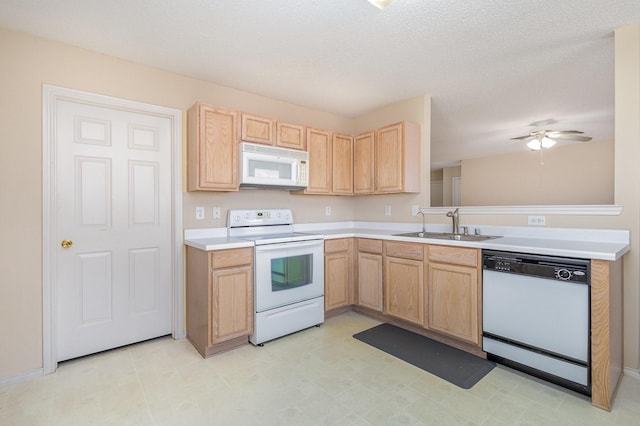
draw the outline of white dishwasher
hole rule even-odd
[[[487,250],[483,250],[483,348],[489,359],[587,395],[591,395],[590,356],[590,260]]]

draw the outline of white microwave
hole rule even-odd
[[[308,152],[256,144],[240,142],[240,188],[290,189],[305,189],[308,184],[308,169],[309,165]]]

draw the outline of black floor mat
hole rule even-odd
[[[452,383],[464,389],[469,389],[494,368],[496,364],[492,362],[412,332],[403,329],[390,324],[385,323],[356,334],[353,337]]]

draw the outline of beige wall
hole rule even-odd
[[[2,77],[0,81],[0,138],[2,145],[0,160],[1,228],[5,243],[0,247],[0,342],[0,380],[42,369],[42,233],[41,150],[42,83],[50,84],[185,110],[197,100],[311,126],[350,133],[355,133],[401,120],[415,121],[423,126],[423,192],[419,194],[357,197],[302,197],[276,191],[243,191],[239,193],[214,194],[186,193],[184,197],[184,227],[224,227],[224,220],[212,221],[209,207],[220,206],[225,213],[227,208],[286,206],[293,208],[297,222],[357,220],[398,221],[420,221],[410,216],[410,205],[427,206],[429,201],[429,159],[430,97],[418,97],[353,119],[313,110],[223,87],[69,46],[0,29],[0,55]],[[547,226],[633,229],[635,247],[638,243],[638,201],[640,189],[638,168],[639,74],[636,69],[635,79],[631,78],[632,94],[616,101],[629,110],[629,117],[622,129],[616,128],[617,136],[623,133],[622,160],[616,155],[616,202],[625,205],[623,217],[579,217],[547,216]],[[632,256],[625,259],[625,365],[638,369],[639,300],[637,252],[634,248]],[[460,219],[468,223],[525,226],[527,219],[520,216],[469,217]],[[632,40],[628,49],[629,60],[637,65],[640,47],[637,28],[630,31]],[[194,221],[194,206],[207,206],[207,220]],[[324,216],[324,205],[331,205],[333,214],[329,219]],[[431,222],[448,223],[444,215],[429,218]],[[392,205],[392,216],[384,216],[384,205]]]
[[[430,170],[430,207],[440,207],[444,206],[443,201],[444,196],[443,191],[443,184],[444,186],[443,178],[444,174],[442,169],[435,170]]]
[[[631,252],[625,256],[623,276],[624,282],[624,365],[636,369],[640,368],[640,260],[639,256],[640,236],[640,22],[615,31],[615,109],[616,113],[615,134],[615,203],[625,207],[618,221],[618,227],[631,230]]]
[[[458,166],[459,167],[448,167],[443,169],[443,199],[442,206],[453,206],[453,179],[456,177],[461,177],[462,172],[462,168]]]
[[[614,142],[610,142],[594,142],[557,146],[549,150],[520,152],[462,161],[462,206],[539,205],[575,205],[614,204]]]

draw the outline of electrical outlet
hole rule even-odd
[[[539,215],[535,215],[537,216],[528,216],[528,225],[544,226],[546,224],[546,220],[545,216]]]
[[[386,205],[385,208],[385,214],[386,216],[390,216],[391,214],[391,207],[390,205]]]
[[[412,216],[416,216],[418,215],[420,210],[418,205],[412,205],[411,210],[412,208],[411,212]]]
[[[331,216],[332,212],[332,210],[331,206],[325,206],[325,216]]]
[[[213,219],[220,219],[221,217],[221,208],[219,207],[213,207]]]
[[[205,217],[205,208],[203,207],[196,207],[195,212],[195,216],[196,220],[203,220]]]

